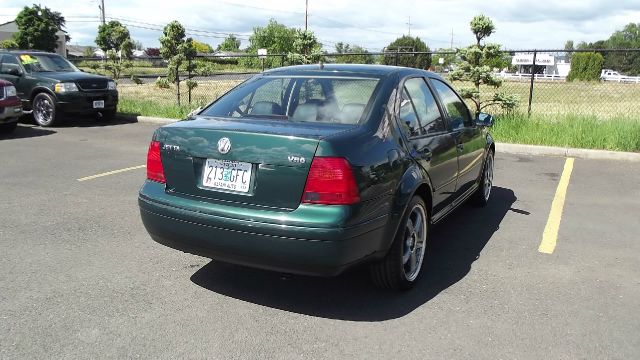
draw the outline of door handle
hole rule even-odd
[[[462,144],[457,144],[456,147],[459,151],[463,151],[464,149],[464,144],[460,143]]]

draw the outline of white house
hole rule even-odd
[[[6,23],[0,24],[0,41],[12,39],[14,34],[18,32],[18,28],[15,21],[11,21]],[[66,32],[60,29],[56,34],[58,38],[56,52],[57,53],[65,57],[67,56]]]

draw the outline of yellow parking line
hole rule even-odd
[[[99,174],[81,178],[77,179],[77,181],[81,182],[98,178],[102,177],[116,174],[128,171],[144,168],[147,166],[145,165],[140,165],[138,166],[130,167],[111,171]]]
[[[556,246],[557,238],[567,191],[574,163],[574,158],[567,158],[564,167],[551,207],[551,209],[548,220],[543,233],[543,237],[538,250],[540,253],[551,254],[553,253]]]

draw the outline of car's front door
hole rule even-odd
[[[409,150],[412,157],[428,172],[433,188],[433,210],[435,215],[452,201],[456,185],[456,177],[458,168],[455,139],[447,130],[445,120],[440,108],[424,78],[420,77],[414,77],[405,80],[402,90],[402,99],[399,117],[401,127],[409,144]]]
[[[464,102],[451,87],[441,80],[432,78],[430,80],[440,99],[443,107],[447,115],[451,133],[456,140],[456,144],[458,155],[458,179],[456,192],[459,196],[471,188],[478,179],[482,167],[485,148],[485,141],[481,130],[475,123],[468,108]]]

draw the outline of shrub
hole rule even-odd
[[[169,89],[170,87],[170,83],[167,78],[158,77],[156,81],[155,82],[155,86],[161,89]]]
[[[572,56],[571,64],[571,68],[567,78],[568,81],[572,81],[576,80],[583,81],[599,81],[604,62],[604,57],[598,53],[590,52],[588,53],[577,53]]]

